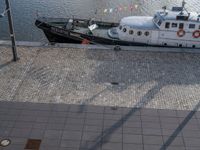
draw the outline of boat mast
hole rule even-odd
[[[183,0],[182,3],[182,9],[180,15],[181,15],[185,14],[183,13],[184,9],[187,13],[189,17],[189,13],[185,7],[186,2],[184,1],[186,0]]]

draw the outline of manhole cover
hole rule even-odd
[[[10,146],[11,140],[7,139],[4,139],[0,141],[0,146],[5,147],[7,147],[9,144]]]
[[[41,142],[41,140],[37,139],[28,139],[27,143],[26,144],[25,149],[32,150],[39,150]]]

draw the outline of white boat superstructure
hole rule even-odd
[[[173,7],[172,10],[166,10],[166,7],[163,8],[163,10],[157,11],[153,17],[139,16],[132,16],[121,19],[119,27],[117,29],[117,35],[120,40],[132,42],[137,42],[152,45],[172,46],[179,47],[185,47],[200,48],[200,14],[193,12],[188,12],[184,7],[186,3],[183,0],[182,7]],[[116,38],[116,32],[114,35],[110,30],[108,33],[110,37]]]

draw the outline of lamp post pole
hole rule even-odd
[[[13,61],[17,61],[19,59],[17,55],[16,43],[15,42],[15,37],[13,25],[11,13],[11,10],[9,0],[5,0],[7,13],[8,17],[8,21],[9,25],[10,34],[12,45],[13,59]]]

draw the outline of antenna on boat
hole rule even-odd
[[[183,15],[183,11],[185,10],[188,14],[189,16],[189,13],[185,7],[186,4],[188,4],[184,1],[186,0],[183,0],[182,3],[182,9],[180,14]]]
[[[165,14],[166,14],[166,12],[167,6],[163,6],[162,9],[163,9]]]

